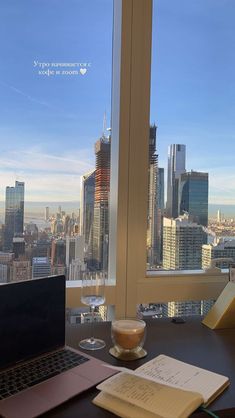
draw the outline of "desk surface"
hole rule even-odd
[[[110,323],[97,323],[95,326],[95,336],[104,339],[107,345],[105,349],[94,351],[93,355],[98,358],[114,365],[130,367],[134,369],[149,360],[160,354],[165,354],[195,365],[224,375],[229,376],[231,382],[229,387],[210,405],[209,409],[218,412],[220,417],[235,417],[235,329],[213,331],[202,325],[199,318],[188,318],[184,324],[178,324],[172,323],[170,319],[155,319],[147,321],[147,333],[145,347],[148,353],[147,358],[132,362],[121,362],[109,355],[108,350],[112,345],[110,334]],[[42,418],[101,418],[114,417],[116,416],[93,405],[91,401],[99,391],[94,388],[77,397],[42,416]],[[68,345],[78,349],[78,342],[82,339],[90,336],[90,325],[84,325],[68,326],[66,340]],[[208,416],[209,415],[194,413],[191,418]]]

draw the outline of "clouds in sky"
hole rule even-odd
[[[0,175],[1,179],[0,200],[5,200],[5,190],[6,186],[14,186],[15,180],[25,181],[25,201],[65,201],[80,200],[80,176],[94,169],[94,162],[91,158],[90,151],[86,149],[68,152],[63,152],[63,155],[46,153],[41,150],[34,148],[23,150],[12,150],[1,153],[0,158]]]

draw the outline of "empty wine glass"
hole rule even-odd
[[[94,312],[96,307],[104,304],[105,300],[104,290],[105,288],[105,275],[102,273],[85,273],[82,279],[81,300],[83,304],[90,306],[92,318],[91,319],[91,325],[92,323],[91,332],[92,336],[79,342],[79,346],[84,349],[89,350],[95,350],[103,348],[106,345],[104,341],[96,338],[94,338]]]

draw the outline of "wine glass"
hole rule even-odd
[[[84,304],[90,306],[92,315],[91,322],[92,328],[91,326],[91,330],[92,337],[80,341],[79,345],[82,349],[89,350],[95,350],[103,348],[106,345],[104,341],[99,339],[94,338],[93,333],[94,335],[94,315],[95,307],[102,305],[105,301],[104,291],[105,285],[105,275],[102,273],[86,273],[82,278],[81,301]]]

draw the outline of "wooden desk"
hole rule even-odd
[[[110,323],[97,323],[95,326],[95,336],[99,337],[105,340],[107,345],[105,349],[95,351],[93,355],[98,358],[115,365],[123,365],[134,369],[145,362],[162,353],[206,369],[220,373],[229,377],[231,381],[230,386],[208,408],[215,412],[222,418],[235,418],[235,329],[213,331],[202,325],[199,317],[196,318],[188,318],[184,324],[173,324],[170,319],[159,319],[148,320],[147,325],[147,336],[145,346],[148,352],[148,356],[144,359],[132,362],[121,362],[109,355],[108,350],[112,345],[110,334]],[[44,418],[102,418],[114,417],[116,416],[93,405],[91,401],[99,391],[94,388],[42,416]],[[67,344],[77,349],[79,340],[90,336],[90,325],[67,326]],[[205,413],[193,413],[192,418],[208,417]]]

